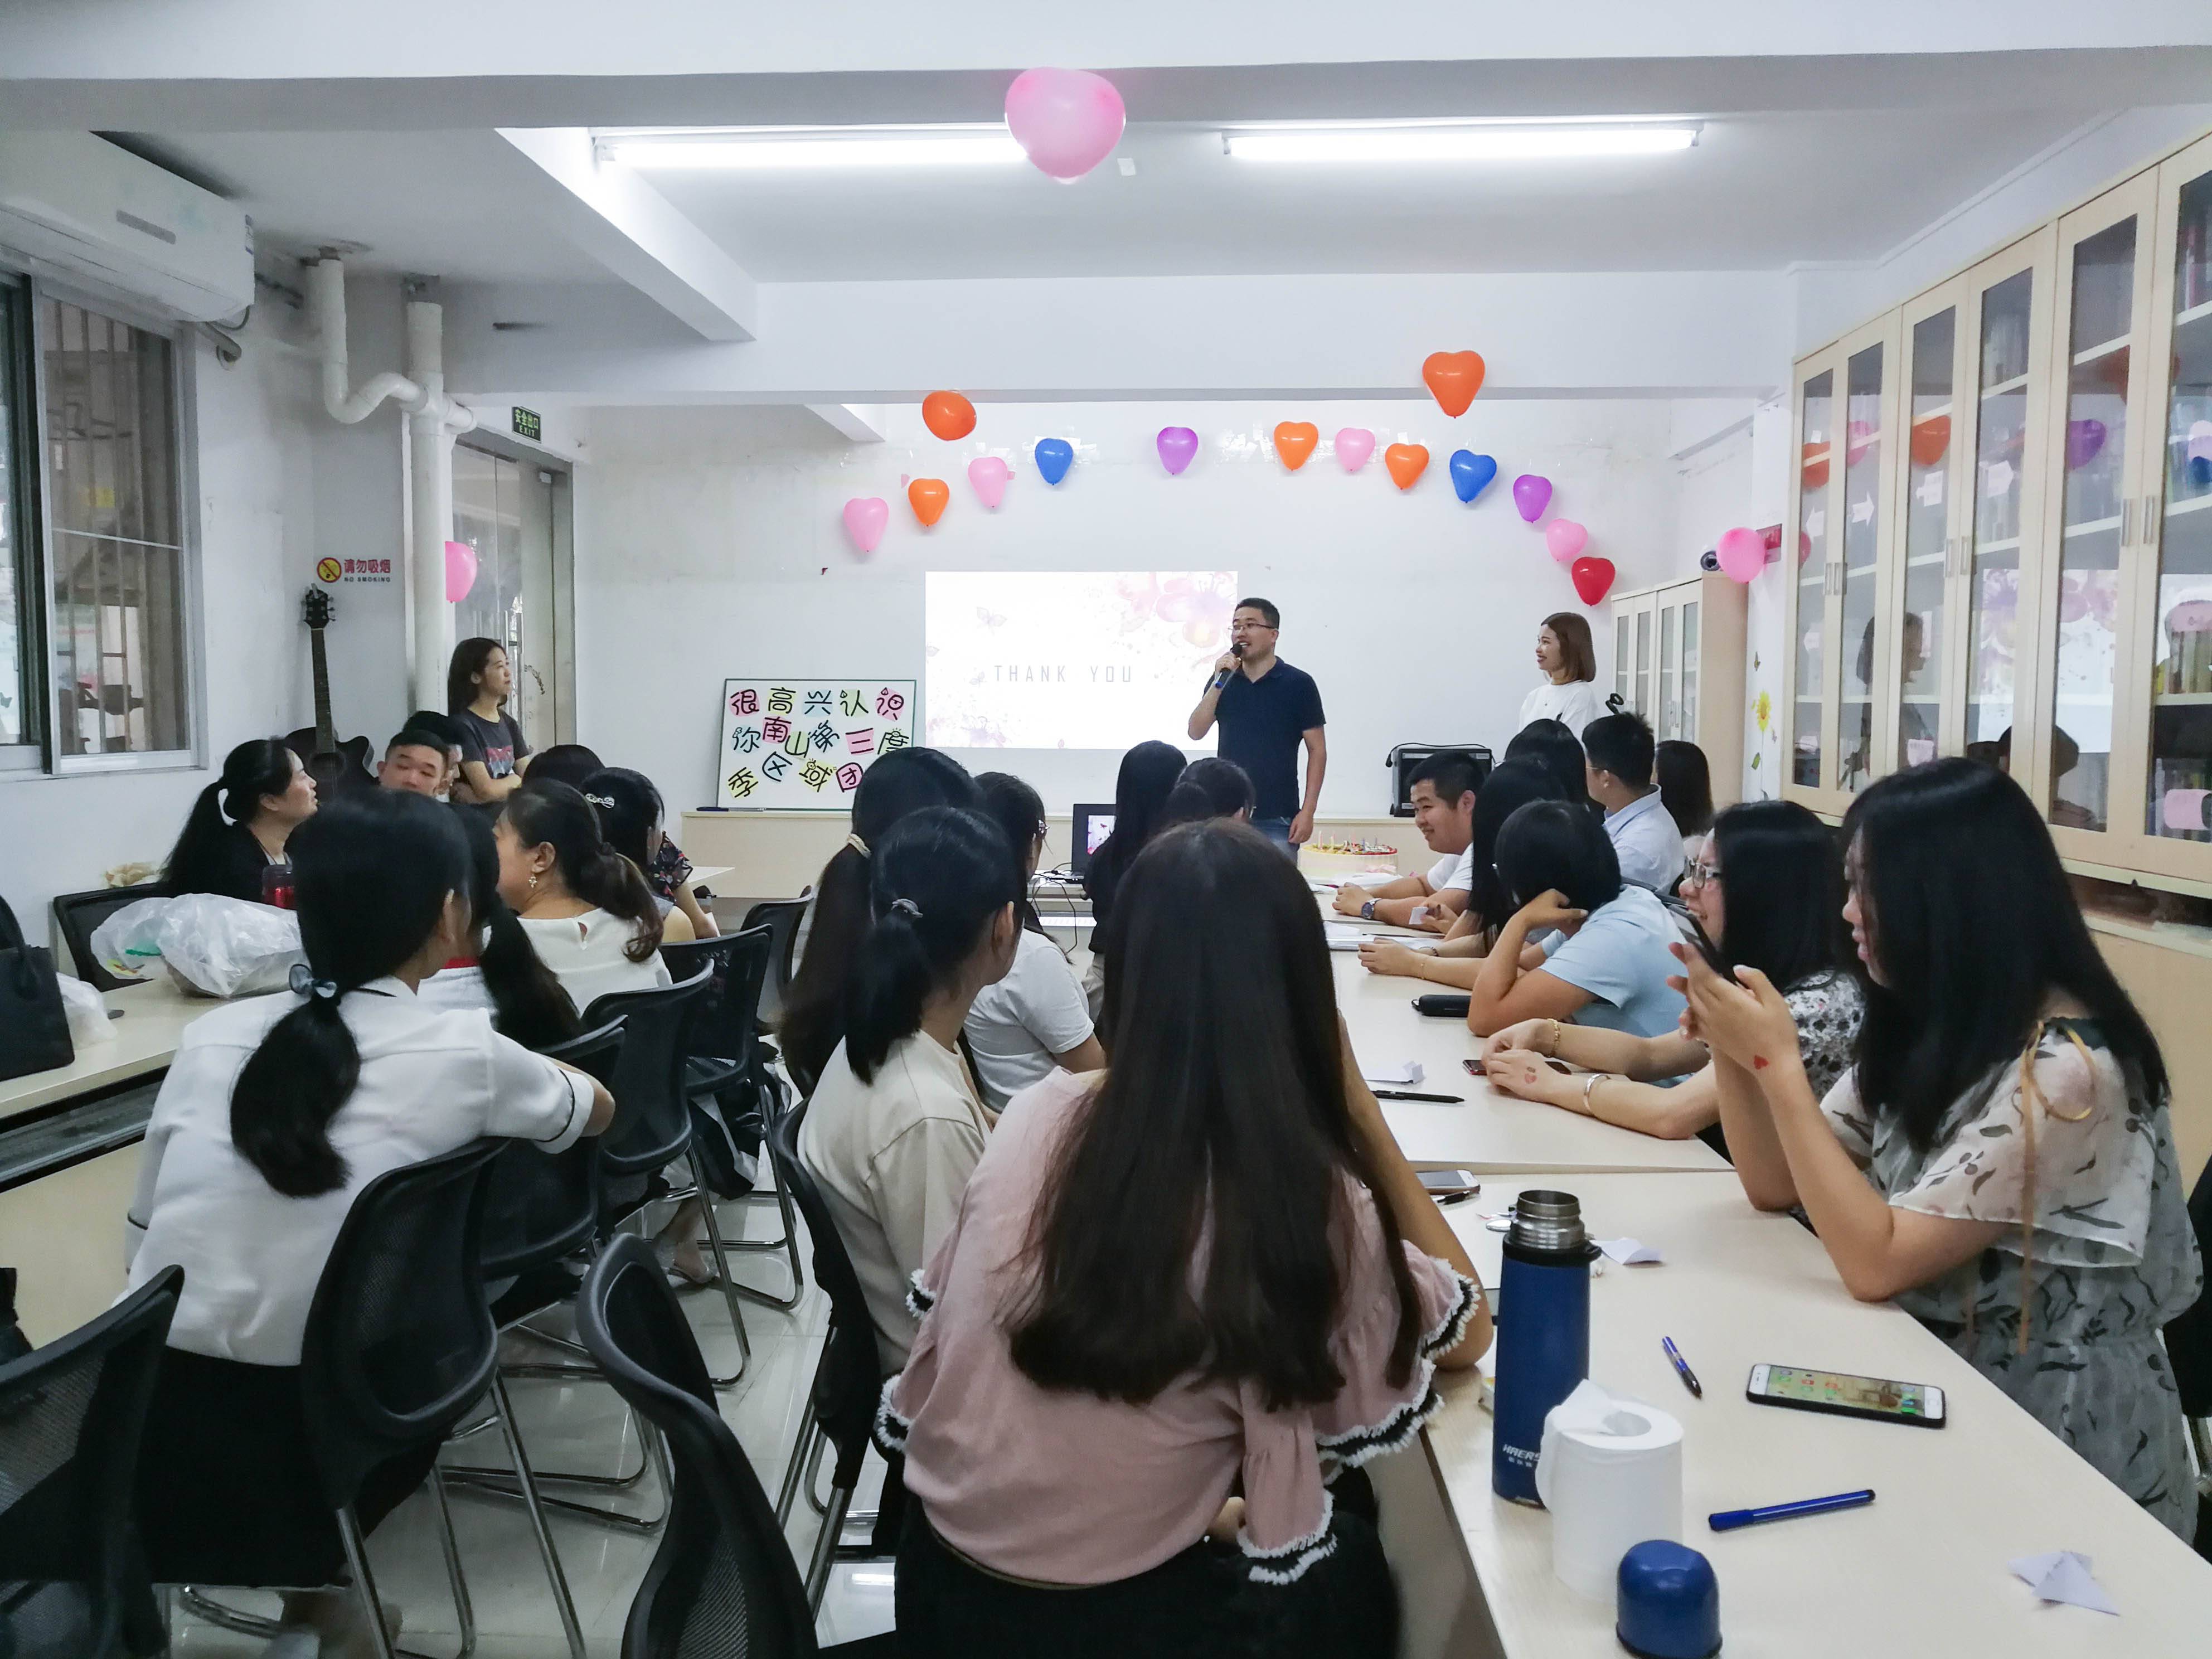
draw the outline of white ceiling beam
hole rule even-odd
[[[755,282],[709,237],[630,168],[599,158],[587,128],[498,129],[499,146],[519,161],[505,171],[529,192],[533,209],[572,243],[710,342],[749,342],[757,334],[757,295]]]
[[[884,404],[805,404],[809,410],[841,434],[854,443],[876,443],[884,441],[887,430]]]

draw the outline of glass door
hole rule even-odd
[[[1844,342],[1843,477],[1839,555],[1836,560],[1839,622],[1836,665],[1839,684],[1834,787],[1853,794],[1877,776],[1875,695],[1888,654],[1888,641],[1878,636],[1877,612],[1891,538],[1890,469],[1884,465],[1885,441],[1893,423],[1895,400],[1890,392],[1895,355],[1893,315]]]
[[[1894,745],[1887,769],[1917,765],[1961,750],[1962,714],[1945,670],[1960,648],[1951,639],[1957,609],[1949,602],[1954,579],[1961,579],[1966,518],[1960,503],[1972,503],[1972,472],[1960,462],[1967,447],[1954,440],[1954,432],[1967,430],[1969,420],[1957,404],[1956,391],[1971,373],[1959,321],[1966,289],[1954,280],[1908,304],[1902,311],[1900,387],[1905,428],[1903,445],[1893,447],[1892,463],[1901,473],[1897,536],[1899,549],[1890,678],[1895,685]]]
[[[1840,365],[1832,351],[1802,362],[1797,368],[1795,401],[1798,464],[1792,480],[1790,520],[1796,532],[1796,578],[1787,589],[1790,711],[1784,727],[1790,748],[1784,795],[1816,808],[1823,803],[1823,757],[1832,744],[1832,723],[1826,718],[1825,667],[1832,654],[1834,580],[1831,563],[1835,501],[1840,497],[1841,469],[1833,465]]]
[[[1699,644],[1702,584],[1692,584],[1681,591],[1686,596],[1679,607],[1680,617],[1680,718],[1676,730],[1666,735],[1692,742],[1698,742]]]
[[[515,690],[509,708],[534,750],[556,742],[554,607],[555,580],[555,492],[559,475],[536,465],[462,442],[455,444],[453,458],[454,538],[470,544],[477,556],[477,574],[467,596],[456,605],[456,638],[489,636],[502,643],[512,666]]]

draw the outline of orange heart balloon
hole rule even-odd
[[[1829,446],[1826,441],[1805,443],[1802,447],[1802,487],[1808,489],[1819,489],[1826,487],[1830,475]]]
[[[915,478],[909,485],[908,492],[911,507],[917,519],[925,528],[933,526],[941,515],[949,501],[949,488],[945,481],[934,478]]]
[[[921,404],[924,423],[933,434],[947,441],[962,439],[973,431],[976,423],[976,412],[968,398],[956,392],[940,391],[927,394]]]
[[[1486,371],[1483,357],[1471,349],[1450,353],[1436,351],[1425,359],[1421,375],[1441,408],[1449,416],[1456,417],[1465,413],[1482,386]]]
[[[1282,422],[1274,428],[1273,438],[1278,454],[1286,468],[1295,471],[1302,466],[1315,449],[1319,435],[1316,426],[1309,422]]]
[[[1423,445],[1393,444],[1385,450],[1384,459],[1390,475],[1401,490],[1409,489],[1422,474],[1428,462],[1430,453]]]
[[[1951,421],[1948,414],[1924,417],[1913,422],[1911,428],[1910,447],[1912,461],[1923,467],[1932,467],[1941,461],[1948,447],[1951,432]]]

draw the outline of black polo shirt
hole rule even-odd
[[[1303,733],[1326,723],[1316,684],[1310,676],[1279,659],[1255,682],[1239,669],[1231,675],[1216,705],[1219,756],[1240,764],[1251,778],[1255,793],[1255,819],[1294,817],[1303,804],[1296,763]]]

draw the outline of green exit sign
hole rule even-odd
[[[514,434],[530,441],[538,441],[542,440],[542,420],[538,411],[519,406],[512,406],[512,424]]]

